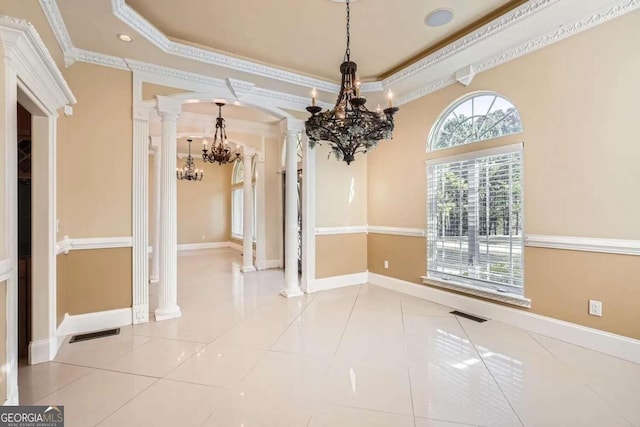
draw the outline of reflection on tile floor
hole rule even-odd
[[[179,300],[183,318],[122,328],[121,335],[81,343],[64,344],[54,362],[33,366],[20,366],[19,376],[21,404],[65,404],[66,427],[111,426],[222,426],[226,427],[347,426],[351,427],[504,426],[640,426],[640,366],[496,322],[477,323],[449,315],[450,308],[369,285],[354,286],[287,300],[277,295],[283,284],[283,272],[274,270],[243,275],[239,272],[241,254],[227,249],[191,252],[179,258]],[[151,287],[151,301],[158,289]]]

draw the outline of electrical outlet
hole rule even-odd
[[[388,260],[384,260],[384,269],[388,269],[389,268],[389,264]]]
[[[602,315],[602,302],[600,301],[593,300],[589,300],[589,314],[595,316],[601,317]]]
[[[204,242],[205,238],[205,235],[202,235],[201,237],[201,241],[202,239]]]

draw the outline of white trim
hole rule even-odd
[[[527,234],[525,237],[525,246],[530,247],[535,247],[568,250],[616,254],[640,256],[640,240],[632,240],[585,237],[565,236],[543,235]]]
[[[242,252],[243,250],[243,246],[239,244],[232,241],[229,242],[229,247],[232,249]],[[233,236],[232,236],[232,237],[236,238]]]
[[[360,284],[364,284],[368,282],[368,272],[364,272],[360,273],[356,273],[338,276],[334,276],[320,279],[316,279],[309,281],[308,286],[307,293],[313,293],[315,292],[333,289]]]
[[[491,319],[530,331],[637,363],[640,363],[640,341],[633,339],[564,321],[501,305],[458,294],[373,273],[369,273],[369,283],[378,286],[417,297],[485,318]]]
[[[515,153],[523,151],[524,145],[523,143],[515,143],[486,149],[473,151],[444,157],[439,157],[426,160],[426,165],[434,165],[453,162],[458,162],[475,159],[505,154]],[[440,150],[430,152],[430,154],[434,153]]]
[[[277,269],[283,268],[282,267],[282,261],[279,259],[274,259],[270,260],[265,260],[263,266],[261,266],[260,270]]]
[[[502,293],[495,290],[464,283],[453,281],[447,281],[441,278],[428,277],[424,276],[422,278],[424,284],[431,286],[435,286],[451,290],[465,293],[493,300],[508,304],[530,309],[531,305],[531,300],[523,296],[511,293]]]
[[[368,232],[368,226],[365,225],[361,226],[348,226],[326,227],[315,227],[315,235],[327,235],[350,234],[359,234]]]
[[[12,264],[10,259],[2,259],[4,260],[0,260],[0,282],[2,282],[9,279],[10,278],[13,271]]]
[[[199,243],[179,244],[177,245],[178,251],[201,250],[208,249],[227,248],[230,246],[230,242],[226,241],[224,242],[211,242]]]
[[[81,250],[106,249],[132,247],[133,243],[133,238],[128,236],[120,237],[79,238],[74,238],[72,239],[67,236],[63,236],[66,238],[56,243],[56,256],[62,253],[67,254],[72,250]]]
[[[48,339],[33,341],[29,344],[28,359],[29,364],[32,365],[49,362],[54,359],[62,342],[56,335]]]
[[[371,225],[367,227],[369,233],[377,234],[394,235],[414,237],[420,237],[424,238],[426,234],[425,229],[417,228],[392,227],[380,226],[371,226]]]
[[[59,328],[59,335],[70,335],[120,327],[132,324],[132,308],[113,309],[112,310],[75,315],[65,314],[64,319]]]
[[[134,10],[126,4],[124,0],[112,0],[113,14],[119,19],[164,52],[169,54],[252,74],[259,76],[295,84],[305,87],[313,87],[334,93],[339,92],[339,85],[335,83],[276,68],[197,47],[177,42],[170,39]]]

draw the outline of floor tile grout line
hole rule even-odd
[[[139,396],[150,388],[154,385],[159,381],[160,381],[160,378],[157,378],[153,377],[157,380],[155,381],[154,381],[138,393],[137,393],[130,398],[117,408],[115,409],[99,421],[98,423],[94,424],[94,427],[97,427],[109,418],[137,397]]]
[[[519,414],[514,407],[511,401],[498,382],[493,372],[489,368],[485,360],[481,355],[476,346],[464,327],[458,316],[454,316],[464,334],[471,345],[474,351],[485,368],[498,388],[514,414],[517,418],[521,425],[524,427],[525,425]]]
[[[358,291],[355,298],[350,311],[349,315],[346,320],[341,334],[337,344],[336,349],[334,353],[332,359],[333,357],[332,364],[334,362],[341,345],[349,323],[361,292],[362,288],[363,285],[358,285]]]
[[[412,385],[410,369],[409,362],[409,357],[408,350],[407,337],[405,325],[404,312],[402,301],[401,298],[399,301],[400,305],[401,319],[402,323],[403,335],[403,340],[405,348],[405,353],[407,365],[406,364],[407,370],[407,375],[409,383],[409,388],[411,404],[412,411],[413,417],[414,427],[416,427],[416,416],[414,402]]]
[[[302,309],[287,325],[282,332],[274,341],[269,347],[258,359],[245,373],[240,380],[238,384],[239,385],[244,382],[247,377],[254,369],[266,356],[271,350],[271,348],[286,332],[295,322],[307,309],[315,300],[317,294],[313,294],[310,301],[305,305]]]
[[[27,405],[32,405],[39,401],[40,401],[68,386],[93,373],[93,371],[88,371],[90,372],[85,373],[77,378],[74,379],[70,382],[62,386],[57,388],[53,391],[38,399],[30,403],[27,403]],[[52,362],[54,361],[48,363],[57,363],[57,364],[69,366],[69,365],[63,363],[57,362]],[[88,368],[88,367],[76,365],[70,365],[79,367]],[[21,404],[23,403],[18,402]],[[29,365],[32,366],[34,365]]]
[[[610,409],[614,413],[619,415],[624,421],[628,423],[630,427],[633,427],[633,423],[627,419],[625,415],[621,414],[619,410],[614,406],[603,396],[595,389],[593,388],[593,384],[589,383],[586,379],[586,377],[582,377],[582,374],[577,374],[575,370],[552,352],[544,343],[540,342],[533,333],[529,331],[525,331],[530,337],[557,361],[564,367],[572,372],[573,376],[577,376],[580,384],[584,385]],[[572,345],[572,344],[561,341],[565,344]]]

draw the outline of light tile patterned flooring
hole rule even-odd
[[[86,342],[63,345],[55,362],[19,369],[21,404],[65,404],[66,427],[111,426],[197,426],[250,427],[254,426],[449,427],[469,425],[490,426],[640,426],[640,366],[493,321],[480,324],[450,315],[447,307],[369,285],[354,286],[287,300],[277,295],[283,284],[282,271],[239,274],[240,255],[230,250],[198,251],[179,257],[179,302],[184,316],[180,319],[123,328],[120,335]]]

